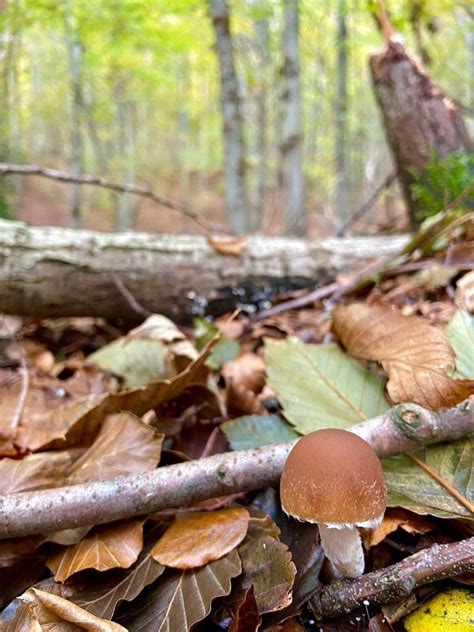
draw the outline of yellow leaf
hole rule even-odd
[[[470,632],[474,629],[474,597],[468,590],[458,589],[450,589],[437,595],[417,610],[405,618],[404,623],[405,627],[408,632]]]

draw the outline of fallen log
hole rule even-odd
[[[408,241],[405,235],[304,240],[293,238],[254,236],[249,239],[239,256],[220,255],[203,236],[135,233],[104,233],[55,227],[32,227],[20,222],[0,221],[0,312],[35,317],[93,316],[137,319],[137,311],[123,290],[124,286],[135,301],[149,311],[165,314],[176,320],[182,320],[201,313],[219,314],[245,304],[262,305],[279,293],[326,283],[334,279],[337,273],[363,268],[373,259],[382,256],[395,256]]]

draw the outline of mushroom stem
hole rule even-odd
[[[342,576],[352,578],[359,577],[364,572],[364,555],[361,538],[357,528],[353,526],[334,527],[323,524],[319,524],[319,529],[321,544],[327,558],[331,561],[335,568]]]

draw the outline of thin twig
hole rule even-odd
[[[340,287],[338,283],[334,282],[326,286],[318,288],[303,296],[280,303],[268,309],[256,312],[250,319],[253,322],[260,321],[292,309],[296,309],[301,308],[328,297],[334,293]]]
[[[96,481],[66,487],[13,494],[0,497],[0,538],[15,537],[87,525],[104,523],[124,518],[155,513],[166,509],[186,507],[199,501],[231,494],[259,489],[278,484],[282,469],[293,443],[285,443],[245,451],[225,453],[193,461],[162,467],[150,472],[122,476],[115,479]],[[474,431],[474,396],[458,407],[431,411],[415,404],[402,404],[394,407],[385,414],[351,428],[353,432],[365,439],[382,458],[441,441],[455,440]]]
[[[17,342],[20,356],[20,372],[22,384],[20,392],[12,419],[11,418],[10,426],[12,430],[16,431],[21,422],[25,407],[30,383],[28,370],[25,353],[21,345]]]
[[[365,575],[353,580],[337,580],[324,587],[318,594],[311,598],[310,605],[317,618],[325,619],[348,613],[363,606],[368,600],[371,605],[398,601],[409,595],[416,587],[446,578],[474,572],[474,537],[459,542],[444,544],[435,544],[393,565]]]
[[[382,193],[386,189],[393,183],[397,176],[397,171],[395,170],[388,174],[382,183],[369,197],[344,223],[336,232],[336,237],[343,237],[346,233],[348,229],[358,221],[371,209]]]
[[[451,494],[457,500],[473,514],[474,514],[474,505],[464,496],[460,493],[447,481],[442,477],[434,470],[424,462],[422,461],[412,454],[408,454],[408,457]]]
[[[147,318],[153,314],[153,312],[149,310],[138,302],[131,292],[128,289],[122,280],[114,271],[110,275],[115,285],[119,291],[133,310],[139,314]]]
[[[48,168],[43,168],[36,165],[20,165],[0,163],[0,175],[8,175],[15,174],[40,176],[57,181],[76,184],[97,186],[121,193],[128,193],[149,199],[160,205],[176,211],[180,213],[196,223],[207,232],[225,232],[219,227],[211,224],[202,219],[196,211],[186,206],[172,200],[155,192],[148,187],[115,183],[93,175],[85,175],[75,176],[71,174]]]

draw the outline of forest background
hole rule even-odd
[[[77,174],[89,173],[124,184],[144,184],[196,210],[209,220],[234,224],[236,218],[225,214],[220,76],[212,14],[218,2],[192,0],[2,0],[0,16],[0,161],[21,164],[37,164]],[[368,63],[369,55],[382,46],[382,39],[373,16],[373,5],[365,0],[235,0],[229,3],[232,46],[242,109],[250,222],[244,228],[271,234],[282,233],[282,183],[284,179],[285,113],[288,97],[285,54],[290,28],[298,39],[301,129],[298,138],[304,182],[304,209],[309,218],[308,233],[321,236],[331,234],[379,186],[393,169],[372,87]],[[0,181],[0,216],[22,219],[33,224],[79,225],[104,230],[131,228],[167,232],[196,232],[194,224],[184,217],[136,197],[88,187],[70,186],[38,178],[11,177]],[[403,36],[408,50],[423,61],[435,81],[460,106],[472,133],[474,105],[474,10],[467,0],[394,0],[386,3],[395,29]],[[403,228],[406,217],[397,184],[388,188],[373,210],[357,226],[358,232]]]

